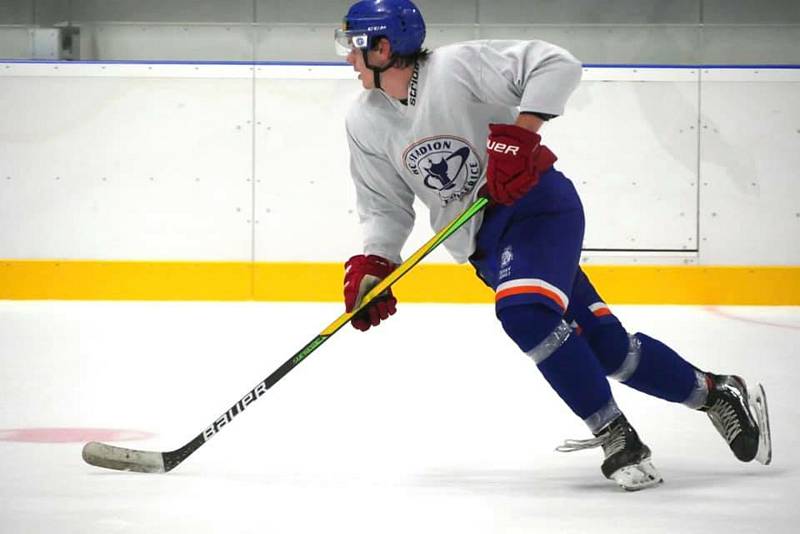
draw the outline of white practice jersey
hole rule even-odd
[[[555,115],[563,114],[566,100],[580,81],[582,65],[564,49],[543,41],[474,41],[441,47],[416,67],[409,87],[407,105],[378,90],[365,90],[348,112],[346,124],[351,156],[351,171],[356,187],[358,212],[364,234],[364,254],[377,254],[399,264],[402,248],[413,227],[415,215],[412,205],[416,195],[429,208],[431,227],[437,232],[473,202],[485,180],[486,144],[489,123],[514,123],[519,110]],[[482,218],[479,214],[443,243],[457,262],[465,262],[474,250],[476,237]]]

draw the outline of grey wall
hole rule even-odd
[[[427,45],[433,47],[463,39],[484,38],[540,38],[564,45],[586,63],[668,63],[673,64],[728,63],[800,64],[800,0],[518,0],[417,0],[429,26]],[[86,59],[291,60],[338,61],[332,50],[331,35],[351,1],[347,0],[0,0],[0,57],[11,58],[26,56],[25,33],[8,25],[45,26],[71,23],[81,28],[81,58]]]
[[[518,0],[419,0],[417,3],[430,23],[468,23],[487,24],[504,23],[527,24],[659,24],[690,23],[721,24],[800,24],[800,3],[796,0],[530,0],[526,2]],[[351,2],[347,0],[33,0],[1,0],[0,5],[0,24],[30,24],[65,16],[84,21],[181,22],[334,22],[338,21]]]

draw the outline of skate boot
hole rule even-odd
[[[705,405],[699,409],[706,412],[715,427],[728,444],[734,454],[740,461],[749,462],[755,459],[766,466],[771,462],[772,451],[766,398],[763,386],[759,385],[749,392],[743,379],[734,375],[718,375],[705,373],[709,393]]]
[[[624,415],[620,415],[597,434],[595,438],[584,440],[568,440],[555,450],[562,452],[571,452],[598,447],[602,447],[605,457],[601,470],[605,477],[616,482],[623,490],[634,491],[652,487],[664,481],[651,461],[651,451],[640,439],[636,432],[626,419]]]

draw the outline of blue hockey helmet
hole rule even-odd
[[[384,37],[389,40],[393,54],[408,55],[419,51],[425,38],[425,25],[421,12],[410,0],[361,0],[352,5],[344,18],[344,28],[336,31],[335,37],[337,52],[341,55],[347,55],[354,47],[365,51],[371,48],[378,37]]]

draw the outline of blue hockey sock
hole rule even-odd
[[[586,423],[595,434],[620,414],[612,397],[610,387],[602,367],[583,338],[575,334],[558,313],[542,304],[506,307],[498,311],[498,316],[506,332],[526,354],[532,358],[547,381],[572,411]]]
[[[622,381],[627,385],[653,396],[673,402],[684,403],[690,399],[698,386],[698,378],[696,369],[669,347],[663,343],[642,333],[637,333],[633,335],[632,348],[636,343],[637,339],[641,347],[639,363],[627,379]]]
[[[686,404],[694,408],[699,407],[705,399],[707,389],[697,370],[667,345],[642,333],[631,336],[626,335],[621,325],[610,325],[594,329],[588,336],[590,344],[609,376],[627,385],[652,396],[673,402]]]

